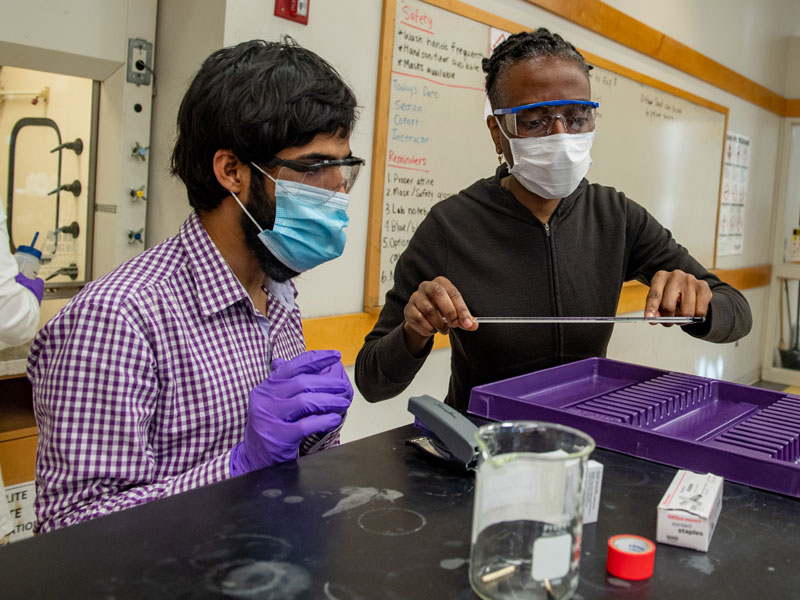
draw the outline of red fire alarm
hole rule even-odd
[[[308,20],[309,6],[310,0],[275,0],[274,16],[284,18],[307,26]]]

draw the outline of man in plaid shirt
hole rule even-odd
[[[342,253],[348,194],[364,161],[351,156],[349,141],[356,117],[356,98],[337,72],[318,56],[287,39],[277,43],[250,41],[214,52],[203,64],[182,101],[178,117],[178,136],[172,159],[172,172],[183,179],[193,211],[176,235],[88,285],[37,334],[27,361],[39,434],[36,471],[36,532],[48,531],[284,461],[338,443],[338,433],[354,393],[337,351],[306,351],[292,277]]]

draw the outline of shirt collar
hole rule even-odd
[[[265,278],[265,282],[261,284],[264,290],[279,302],[287,311],[291,312],[295,307],[295,299],[298,293],[294,285],[290,280],[282,283]]]
[[[205,317],[219,312],[244,298],[252,307],[252,303],[246,291],[207,233],[196,212],[194,210],[180,228],[179,237],[189,259],[197,289],[197,298],[200,304],[200,311]],[[290,281],[279,283],[265,277],[262,287],[271,297],[275,299],[290,313],[295,307],[295,299],[298,293],[294,284]]]
[[[237,302],[248,297],[246,291],[234,274],[203,226],[196,212],[194,210],[180,228],[179,238],[189,260],[191,270],[195,280],[197,299],[201,313],[206,316],[219,312]]]

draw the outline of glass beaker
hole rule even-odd
[[[581,431],[556,424],[529,421],[513,421],[483,425],[475,434],[481,457],[476,476],[471,545],[470,582],[473,589],[482,599],[540,599],[553,600],[570,598],[577,589],[583,512],[584,476],[587,458],[596,447],[593,439]]]

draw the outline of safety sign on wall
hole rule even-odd
[[[734,255],[742,254],[743,248],[745,209],[747,195],[748,173],[751,150],[751,142],[748,137],[728,132],[725,147],[721,200],[718,229],[717,256]]]

